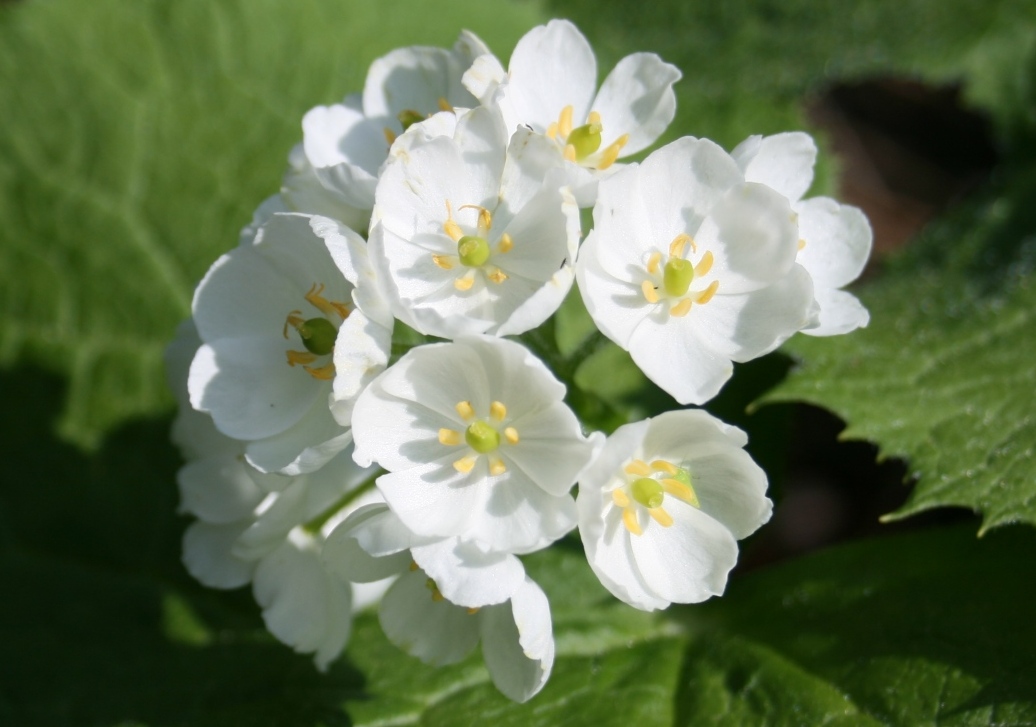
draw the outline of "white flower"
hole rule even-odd
[[[530,174],[525,166],[541,145],[528,131],[517,133],[509,146],[497,112],[480,107],[460,117],[453,136],[421,136],[387,164],[379,180],[370,236],[371,257],[393,303],[394,315],[423,333],[448,338],[474,333],[519,334],[540,324],[559,307],[573,281],[573,266],[580,234],[578,207],[566,189],[542,184],[542,173]]]
[[[193,305],[194,320],[203,343],[194,357],[187,382],[192,406],[211,415],[221,433],[246,442],[247,460],[259,469],[293,474],[316,469],[347,444],[347,429],[334,418],[336,414],[347,423],[351,400],[336,400],[334,416],[329,402],[333,386],[355,392],[387,363],[391,332],[390,319],[373,305],[374,318],[357,309],[354,287],[369,272],[364,241],[356,233],[328,219],[294,214],[274,214],[257,232],[252,242],[239,246],[216,261],[197,288]]]
[[[812,183],[816,148],[810,136],[800,131],[766,136],[751,136],[731,152],[748,181],[766,184],[787,197],[798,216],[800,249],[797,260],[812,276],[815,297],[820,309],[818,322],[804,329],[802,333],[817,336],[842,334],[867,325],[870,315],[854,296],[840,289],[857,278],[864,268],[872,246],[872,231],[865,215],[856,207],[841,204],[827,197],[802,198]]]
[[[329,567],[345,579],[356,581],[383,578],[390,573],[401,574],[382,599],[379,617],[387,638],[404,651],[436,666],[462,661],[481,639],[483,655],[495,686],[513,701],[525,702],[543,687],[552,667],[554,652],[549,604],[541,589],[525,575],[523,566],[513,555],[486,553],[473,544],[454,537],[435,540],[414,535],[384,506],[375,505],[357,510],[329,536],[323,556]]]
[[[651,53],[638,53],[623,58],[604,81],[598,92],[596,58],[587,40],[572,23],[564,20],[553,20],[526,33],[513,51],[506,74],[496,59],[488,55],[478,58],[463,80],[482,103],[497,103],[502,110],[509,133],[523,125],[554,140],[557,157],[554,163],[566,166],[567,176],[582,207],[594,203],[596,172],[607,170],[619,158],[634,154],[654,144],[675,116],[676,101],[672,86],[682,76],[679,70]]]
[[[490,52],[483,42],[468,31],[463,30],[452,50],[419,46],[397,49],[375,61],[369,69],[362,96],[348,96],[342,104],[315,107],[303,117],[303,146],[306,164],[329,192],[348,208],[369,212],[374,202],[374,192],[379,170],[395,138],[411,125],[437,111],[459,107],[470,108],[477,100],[461,86],[461,77],[476,57]],[[312,188],[305,187],[313,200]],[[291,189],[293,178],[285,184]]]
[[[726,425],[702,410],[679,410],[620,427],[606,442],[600,455],[580,478],[578,502],[580,532],[589,563],[605,587],[623,601],[643,610],[666,608],[671,602],[692,603],[723,593],[728,573],[738,558],[736,540],[748,536],[769,519],[773,505],[765,496],[766,476],[742,448],[748,440],[740,429]]]
[[[795,260],[798,237],[794,217],[785,198],[762,184],[746,183],[735,161],[714,142],[687,137],[657,150],[638,166],[634,164],[601,181],[598,201],[594,209],[594,228],[581,249],[577,265],[577,279],[585,306],[601,331],[629,353],[642,371],[681,403],[703,403],[715,395],[732,373],[732,361],[744,362],[771,351],[809,322],[813,314],[813,293],[809,275]]]
[[[578,420],[563,401],[565,389],[539,360],[518,344],[493,337],[480,336],[414,348],[374,381],[358,398],[352,418],[358,464],[376,462],[390,472],[376,481],[386,500],[408,529],[420,536],[436,538],[455,536],[480,542],[488,551],[531,552],[557,540],[575,525],[575,507],[569,490],[592,454],[593,444],[582,435]]]

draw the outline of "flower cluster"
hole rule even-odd
[[[708,139],[682,138],[630,165],[621,160],[652,146],[674,118],[678,70],[649,52],[624,57],[598,88],[595,57],[584,36],[569,22],[555,20],[524,35],[505,67],[477,37],[465,30],[452,49],[414,47],[395,50],[372,64],[362,93],[307,112],[279,194],[262,203],[234,249],[217,259],[196,289],[191,319],[168,350],[170,380],[181,401],[173,436],[187,460],[179,475],[183,510],[196,518],[184,537],[184,563],[200,582],[225,589],[251,584],[271,633],[326,667],[346,646],[355,609],[380,599],[380,623],[391,642],[433,665],[464,659],[479,644],[495,686],[515,701],[529,700],[546,682],[555,657],[549,601],[519,559],[578,530],[590,565],[608,591],[635,608],[650,610],[720,595],[737,556],[737,542],[766,522],[771,512],[766,476],[745,452],[746,435],[698,409],[681,409],[619,427],[611,436],[588,431],[565,401],[567,385],[518,338],[552,317],[575,284],[596,326],[680,404],[702,404],[717,394],[737,363],[768,353],[797,331],[827,336],[867,325],[867,312],[843,287],[860,273],[870,248],[870,228],[860,211],[825,198],[801,199],[811,184],[816,148],[802,132],[749,138],[730,154]],[[593,229],[584,235],[579,210],[592,207]]]

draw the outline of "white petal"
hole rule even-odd
[[[201,522],[195,522],[186,529],[183,539],[183,562],[187,570],[193,577],[204,585],[213,588],[230,589],[242,586],[251,581],[254,564],[238,558],[231,553],[232,546],[250,521],[220,525],[213,525]]]
[[[577,281],[583,302],[598,328],[609,338],[624,349],[628,350],[633,332],[639,323],[651,313],[652,307],[645,300],[640,289],[632,280],[638,273],[636,269],[631,270],[628,278],[618,278],[605,269],[601,263],[602,244],[595,228],[588,236],[582,247],[576,266]]]
[[[364,229],[369,223],[371,208],[373,204],[374,178],[364,171],[354,167],[349,179],[336,167],[322,170],[319,175],[306,158],[300,143],[289,154],[289,167],[285,172],[278,197],[281,203],[271,208],[268,212],[301,212],[321,215],[339,220],[354,229]],[[259,209],[250,227],[242,231],[240,244],[252,244],[257,227],[269,217],[258,220],[258,215],[267,211]],[[350,165],[340,165],[344,168]]]
[[[809,188],[812,182],[817,149],[811,137],[803,132],[787,132],[769,136],[751,136],[733,150],[732,155],[737,161],[747,181],[764,184],[774,189],[793,203],[799,200]]]
[[[543,591],[528,577],[514,594],[510,603],[486,608],[479,613],[483,655],[494,683],[505,696],[517,702],[525,702],[539,692],[549,677],[553,665],[554,649],[549,603]]]
[[[825,336],[842,334],[869,325],[869,313],[855,296],[844,291],[829,289],[817,289],[815,293],[817,302],[820,307],[819,321],[817,326],[803,329],[803,333],[814,336]]]
[[[657,316],[645,317],[635,330],[629,342],[629,351],[638,367],[655,383],[682,404],[702,404],[715,396],[734,371],[729,357],[708,347],[699,337],[687,319],[672,319],[664,312],[661,319]]]
[[[563,20],[552,20],[546,25],[533,28],[520,39],[511,56],[508,67],[510,99],[520,123],[529,125],[537,132],[544,133],[551,122],[556,122],[564,106],[572,105],[574,110],[573,118],[576,125],[583,124],[590,107],[597,84],[596,61],[592,50],[586,39],[571,22]]]
[[[469,69],[463,75],[462,82],[466,89],[481,103],[488,101],[499,85],[506,79],[507,73],[500,61],[493,54],[485,54],[476,58]]]
[[[840,204],[830,198],[816,197],[799,203],[795,209],[799,216],[799,235],[806,245],[799,252],[797,260],[811,275],[817,288],[840,288],[856,279],[863,270],[872,248],[872,231],[866,216],[858,208]]]
[[[636,153],[653,144],[673,120],[676,109],[676,100],[672,85],[682,77],[678,68],[663,61],[654,53],[639,53],[624,57],[606,78],[591,108],[601,114],[603,127],[601,147],[605,147],[624,134],[629,134],[629,138],[622,150],[623,157]]]
[[[405,532],[386,533],[386,528],[397,531],[402,527],[398,519],[383,505],[372,505],[359,508],[329,534],[324,544],[322,556],[329,571],[350,582],[359,583],[375,582],[404,572],[410,564],[409,539]],[[382,546],[372,553],[361,546],[358,536],[369,542],[373,534],[376,545]],[[384,547],[385,539],[399,548]]]
[[[304,115],[302,122],[304,151],[310,164],[318,169],[343,164],[358,166],[370,175],[376,174],[387,153],[388,144],[380,129],[366,119],[362,113],[343,105],[316,106]]]
[[[340,325],[333,355],[335,370],[331,411],[337,422],[346,426],[350,423],[354,404],[358,396],[388,364],[391,347],[392,329],[370,319],[357,309]]]
[[[515,556],[505,553],[487,553],[467,542],[454,537],[428,545],[415,547],[411,551],[414,560],[426,574],[434,580],[445,598],[456,605],[475,608],[507,601],[525,578],[524,567]]]
[[[191,513],[203,521],[214,524],[224,524],[238,521],[250,515],[259,504],[265,495],[256,485],[245,470],[246,465],[235,455],[209,457],[188,462],[177,472],[177,482],[180,490],[182,511]]]
[[[477,101],[460,85],[461,78],[471,61],[468,53],[476,51],[477,47],[462,43],[459,54],[440,48],[416,46],[397,49],[373,62],[368,72],[363,93],[363,110],[368,117],[397,121],[393,128],[398,131],[398,115],[403,111],[414,111],[424,116],[440,110],[439,100],[444,98],[450,105],[471,108]],[[468,36],[468,42],[475,36]]]
[[[289,475],[296,475],[317,470],[345,448],[352,441],[347,428],[340,425],[332,415],[327,400],[330,386],[321,386],[323,396],[314,396],[309,410],[302,415],[294,425],[275,435],[249,442],[246,448],[246,457],[249,464],[263,472],[278,472]]]
[[[556,402],[548,407],[515,417],[509,423],[518,431],[520,438],[518,444],[504,447],[499,451],[517,465],[541,488],[552,495],[560,496],[569,492],[579,473],[588,463],[593,451],[590,443],[582,434],[579,421],[564,402]]]
[[[421,571],[406,572],[393,584],[383,598],[379,611],[379,620],[386,637],[394,644],[407,653],[433,665],[440,666],[461,661],[473,651],[479,639],[479,624],[474,614],[445,600],[435,600],[427,584],[428,576]]]

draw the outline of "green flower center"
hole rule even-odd
[[[333,351],[338,332],[337,328],[324,317],[316,317],[307,320],[296,327],[304,346],[309,352],[320,356],[329,354]]]
[[[634,500],[640,504],[648,508],[657,508],[661,506],[664,498],[664,491],[660,482],[652,478],[647,477],[643,477],[634,481],[631,486],[630,492]]]
[[[490,256],[490,247],[488,241],[483,237],[471,235],[465,235],[459,239],[457,244],[458,256],[462,264],[468,267],[479,267],[486,263]]]
[[[566,142],[574,147],[577,160],[582,160],[597,151],[600,147],[602,141],[602,137],[601,133],[603,128],[602,123],[590,123],[573,129],[568,136]]]
[[[494,427],[483,421],[476,421],[467,427],[465,431],[465,440],[468,445],[477,452],[481,454],[489,453],[494,451],[500,446],[500,434]]]
[[[674,257],[665,264],[663,274],[663,285],[667,294],[674,297],[680,297],[686,294],[694,278],[694,266],[686,259]]]

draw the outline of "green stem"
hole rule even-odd
[[[377,478],[384,474],[385,470],[380,470],[354,489],[343,495],[324,511],[302,525],[303,529],[313,535],[317,535],[325,524],[333,517],[357,498],[372,488]]]

